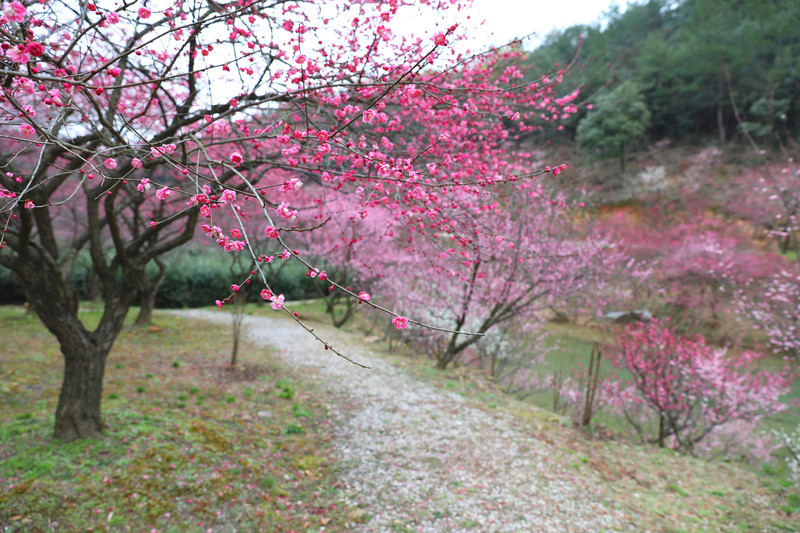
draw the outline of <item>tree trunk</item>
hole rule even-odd
[[[723,95],[724,93],[723,80],[721,75],[718,79],[718,88],[717,105],[716,116],[718,129],[719,141],[720,146],[723,147],[726,142],[726,132],[724,122]]]
[[[101,404],[103,380],[106,360],[114,341],[121,330],[128,310],[134,299],[137,275],[143,275],[143,272],[129,271],[122,279],[127,283],[119,288],[119,292],[105,294],[105,304],[100,323],[94,332],[88,331],[78,317],[77,296],[60,273],[41,268],[37,271],[25,271],[32,276],[23,279],[27,295],[33,308],[46,327],[59,341],[64,363],[64,373],[60,395],[55,415],[54,438],[69,441],[84,438],[99,438],[102,433]]]
[[[148,326],[152,324],[152,313],[155,306],[156,290],[153,290],[139,295],[140,310],[134,324],[136,326]]]
[[[116,336],[121,329],[130,301],[123,299],[114,299],[106,303],[100,334],[87,331],[78,317],[76,295],[60,274],[43,272],[29,287],[36,285],[38,290],[27,290],[32,306],[46,327],[59,341],[64,363],[64,375],[55,416],[54,437],[66,441],[82,438],[95,438],[100,436],[102,431],[101,408],[102,388],[106,359]]]
[[[449,364],[455,360],[458,356],[462,350],[457,349],[452,346],[448,346],[448,348],[442,353],[438,354],[437,359],[436,368],[441,370],[445,370]]]
[[[138,293],[140,307],[140,311],[135,321],[135,326],[149,326],[152,322],[152,313],[155,306],[157,292],[166,276],[166,266],[160,259],[156,258],[155,261],[159,269],[158,276],[151,282],[147,276],[143,274],[141,284]]]
[[[110,347],[99,346],[88,340],[85,335],[76,334],[61,338],[61,347],[64,359],[64,376],[55,418],[54,438],[70,441],[81,438],[96,438],[101,436],[103,427],[101,412],[102,386],[106,360]]]
[[[247,299],[247,294],[244,290],[234,295],[234,310],[232,314],[232,330],[233,342],[230,363],[230,367],[236,367],[238,360],[238,354],[242,329],[243,323],[245,306]]]
[[[625,168],[625,151],[624,144],[620,143],[619,151],[620,155],[620,172],[624,174]]]
[[[452,359],[452,358],[447,352],[437,359],[435,367],[440,370],[445,370]]]

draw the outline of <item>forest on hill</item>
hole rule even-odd
[[[571,65],[572,70],[560,87],[567,93],[580,87],[580,100],[596,109],[601,104],[625,114],[633,106],[643,106],[648,111],[635,116],[642,123],[644,135],[630,135],[625,141],[641,144],[667,138],[686,143],[715,141],[722,145],[748,135],[765,148],[777,148],[790,144],[800,128],[800,3],[792,0],[650,0],[629,4],[626,9],[612,8],[601,21],[588,25],[576,25],[547,35],[539,46],[528,55],[527,61],[538,66]],[[582,136],[579,126],[587,117],[586,105],[580,111],[561,123],[567,139],[587,138],[586,131]],[[592,148],[608,151],[608,147],[589,144]]]

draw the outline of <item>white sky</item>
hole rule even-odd
[[[541,39],[554,29],[561,29],[578,24],[588,24],[594,22],[614,4],[624,8],[628,2],[624,0],[474,0],[475,7],[486,21],[484,27],[486,35],[494,31],[495,36],[491,38],[492,44],[501,44],[531,32],[536,32]]]
[[[486,24],[470,32],[474,40],[470,44],[479,48],[487,46],[505,44],[516,38],[534,32],[538,34],[525,43],[525,49],[534,49],[539,40],[555,29],[561,29],[577,24],[586,24],[594,22],[614,4],[624,8],[627,4],[627,0],[474,0],[473,9],[468,13],[446,12],[438,12],[435,18],[426,16],[413,8],[399,11],[393,25],[396,31],[412,33],[418,35],[440,31],[456,21],[463,27],[474,28],[484,19]]]

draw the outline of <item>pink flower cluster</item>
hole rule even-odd
[[[3,15],[11,22],[15,22],[19,23],[24,22],[27,13],[26,9],[19,1],[15,0],[3,6]]]
[[[294,220],[298,216],[298,211],[289,208],[289,204],[286,202],[282,202],[276,210],[277,214],[282,217],[288,221]]]
[[[282,192],[286,192],[295,191],[301,189],[303,185],[302,181],[296,178],[292,178],[292,179],[284,182],[279,189],[281,193]]]
[[[408,321],[407,317],[403,316],[399,316],[395,317],[391,322],[398,330],[402,329],[406,329]]]

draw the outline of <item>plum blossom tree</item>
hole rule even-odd
[[[617,392],[614,404],[623,411],[643,440],[664,445],[671,439],[676,448],[692,453],[698,443],[720,427],[735,421],[754,422],[767,415],[783,411],[787,406],[780,401],[780,396],[786,393],[792,380],[788,367],[776,372],[753,370],[754,364],[761,356],[753,352],[744,352],[738,357],[707,344],[702,336],[691,338],[677,336],[667,327],[668,323],[653,319],[647,322],[632,324],[617,337],[612,355],[615,367],[628,370],[631,379],[621,377],[610,386]],[[647,423],[654,418],[658,421],[655,438],[647,434]]]
[[[737,295],[737,305],[739,313],[752,319],[767,336],[774,350],[790,353],[796,357],[800,355],[800,291],[797,284],[800,279],[799,265],[797,261],[800,244],[798,237],[798,219],[800,213],[800,166],[792,158],[778,165],[766,165],[757,171],[744,173],[734,181],[735,190],[741,194],[731,193],[726,206],[730,211],[760,226],[765,234],[776,240],[778,250],[784,257],[774,259],[775,269],[767,279],[749,278],[741,287]]]
[[[284,294],[276,294],[256,243],[247,236],[246,217],[262,221],[258,230],[277,247],[279,260],[298,261],[314,272],[326,269],[308,262],[315,255],[292,244],[296,235],[320,225],[307,212],[335,195],[343,197],[362,221],[378,213],[391,222],[386,238],[407,238],[432,229],[456,238],[453,247],[474,257],[475,239],[481,239],[479,270],[492,263],[492,246],[506,251],[490,218],[478,225],[480,207],[498,183],[528,180],[535,172],[526,165],[512,164],[504,154],[507,141],[543,121],[558,120],[575,110],[570,100],[552,96],[564,71],[523,84],[518,54],[501,50],[476,55],[460,54],[450,46],[468,33],[454,25],[418,39],[392,33],[391,22],[399,9],[435,9],[442,17],[461,8],[461,3],[342,1],[237,0],[223,4],[215,2],[139,3],[128,0],[4,2],[0,19],[1,93],[0,222],[3,227],[0,264],[17,274],[35,311],[62,345],[64,377],[55,417],[55,436],[67,440],[98,435],[102,431],[101,402],[105,361],[131,304],[144,287],[147,264],[193,238],[197,226],[226,253],[249,253],[254,265],[252,277],[273,309],[286,311]],[[70,266],[81,249],[87,249],[101,286],[104,307],[98,326],[90,332],[78,318],[76,296],[66,279]],[[325,281],[360,301],[391,313],[396,328],[422,322],[383,308],[365,291]],[[79,204],[82,230],[69,239],[66,210]],[[456,220],[467,212],[476,222],[469,228],[478,235],[460,235]],[[522,246],[522,234],[503,227],[512,242]],[[511,294],[500,286],[475,289]],[[236,290],[218,299],[222,306]],[[470,277],[457,278],[461,288]],[[302,198],[294,197],[303,182]]]
[[[471,213],[480,213],[479,217],[458,217],[457,231],[441,232],[434,226],[431,239],[406,238],[407,246],[420,250],[405,262],[393,261],[384,268],[388,273],[383,282],[392,288],[397,306],[413,310],[416,315],[429,317],[427,321],[441,326],[443,330],[430,329],[415,336],[437,360],[437,367],[444,369],[481,338],[462,334],[463,329],[485,333],[501,325],[535,333],[544,318],[542,312],[550,306],[582,295],[597,278],[603,264],[609,264],[618,258],[614,249],[604,239],[581,235],[571,222],[565,202],[560,196],[553,199],[547,194],[543,183],[508,184],[505,196],[498,202],[486,203],[479,197]],[[411,283],[399,274],[410,270],[419,274]],[[487,235],[478,229],[489,220],[494,234]],[[420,228],[420,237],[427,230]]]

